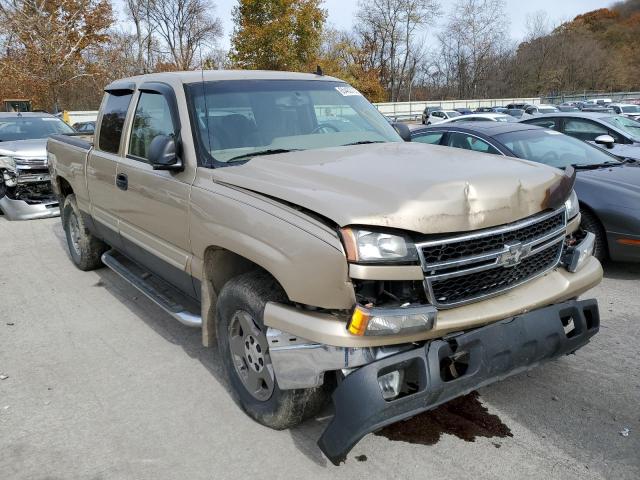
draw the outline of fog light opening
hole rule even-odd
[[[456,352],[455,354],[441,359],[440,368],[441,377],[444,382],[452,381],[465,375],[468,369],[470,357],[468,352]]]
[[[382,394],[383,398],[387,401],[397,398],[400,394],[405,372],[401,369],[399,370],[394,370],[378,377],[378,381]]]
[[[576,335],[577,332],[573,316],[570,315],[561,317],[561,320],[565,334],[567,338],[571,338]]]

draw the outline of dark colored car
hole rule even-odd
[[[582,218],[582,227],[596,235],[595,250],[594,254],[600,259],[610,258],[616,261],[629,261],[640,262],[640,170],[637,163],[624,162],[603,150],[555,131],[522,123],[477,122],[435,125],[412,130],[412,141],[461,148],[481,152],[525,159],[559,168],[574,167],[577,171],[575,187],[580,203]]]
[[[524,110],[533,105],[526,103],[512,103],[506,105],[505,108],[510,109],[519,109]]]
[[[474,112],[470,109],[465,107],[461,107],[459,108],[455,108],[453,109],[463,115],[473,114],[472,113]]]
[[[430,114],[436,111],[442,110],[442,107],[438,106],[427,106],[424,110],[421,116],[421,122],[423,125],[427,123],[428,118]]]
[[[494,113],[494,107],[477,107],[474,112],[477,113]]]
[[[607,113],[590,113],[584,112],[563,112],[555,114],[547,114],[542,117],[523,119],[522,123],[546,127],[587,142],[593,143],[607,149],[611,153],[622,158],[632,158],[640,161],[640,122],[623,116]]]

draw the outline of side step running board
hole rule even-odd
[[[161,279],[147,271],[142,267],[127,257],[111,249],[102,255],[101,259],[104,264],[136,288],[142,293],[177,320],[184,325],[191,327],[202,327],[202,322],[199,305],[192,299]]]

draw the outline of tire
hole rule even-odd
[[[76,267],[84,271],[89,271],[102,267],[101,255],[108,249],[107,245],[89,232],[84,223],[84,221],[77,206],[75,195],[71,194],[64,198],[64,201],[61,218],[67,241],[69,252],[72,260]]]
[[[328,397],[326,385],[311,389],[280,390],[273,375],[273,368],[269,357],[263,315],[265,306],[268,301],[287,302],[286,294],[269,274],[263,271],[253,271],[236,277],[226,283],[221,292],[217,304],[217,338],[220,354],[231,389],[235,401],[248,415],[259,423],[273,429],[280,430],[292,427],[313,416],[322,408]]]
[[[595,242],[593,255],[601,262],[604,262],[608,257],[608,251],[606,235],[604,228],[596,216],[589,210],[581,209],[581,223],[580,225],[583,230],[594,233],[596,237]]]

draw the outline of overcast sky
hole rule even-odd
[[[525,32],[525,25],[527,14],[542,10],[547,11],[551,19],[555,22],[569,20],[581,13],[609,6],[613,1],[593,0],[505,0],[506,6],[506,15],[509,20],[509,30],[511,37],[515,40],[521,40]],[[347,29],[351,28],[358,1],[354,0],[324,0],[324,7],[328,12],[328,22],[339,29]],[[229,40],[233,27],[231,16],[231,10],[238,0],[213,0],[217,7],[217,16],[222,20],[225,36],[221,39],[220,46],[226,49],[229,47]],[[122,10],[123,0],[114,0],[116,7],[119,11],[120,18],[127,19]],[[452,0],[446,0],[441,2],[445,11],[447,6],[452,4]],[[427,34],[427,38],[434,38]]]

